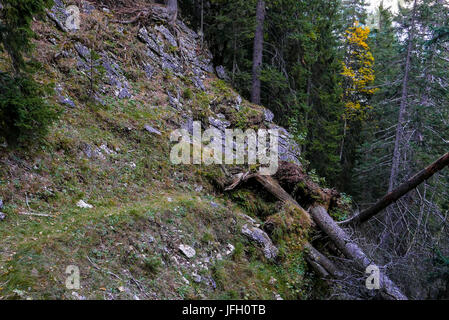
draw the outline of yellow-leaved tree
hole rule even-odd
[[[377,90],[369,87],[373,84],[375,79],[374,62],[374,58],[367,42],[370,32],[370,28],[361,26],[357,21],[355,25],[346,31],[346,55],[343,64],[343,86],[344,92],[343,97],[346,108],[345,116],[347,119],[354,120],[358,119],[363,120],[367,110],[371,108],[369,104],[369,99]]]
[[[343,63],[342,81],[343,95],[343,101],[345,105],[345,111],[343,115],[344,127],[343,137],[341,142],[340,159],[343,170],[342,180],[349,179],[354,164],[356,151],[361,142],[360,139],[360,132],[367,118],[368,110],[372,108],[369,104],[371,96],[377,91],[372,86],[375,80],[374,61],[373,55],[368,44],[368,38],[370,34],[370,27],[361,26],[359,22],[355,22],[354,26],[349,28],[345,34],[346,41],[345,46],[345,57]]]

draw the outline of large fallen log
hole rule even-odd
[[[242,183],[246,182],[251,179],[255,179],[260,184],[269,192],[279,200],[288,206],[291,206],[301,217],[303,219],[304,227],[308,228],[315,225],[309,213],[301,207],[295,199],[281,187],[276,180],[269,176],[264,176],[257,174],[251,174],[248,172],[235,176],[232,182],[224,191],[231,191],[237,188]],[[307,262],[311,265],[315,272],[324,278],[338,278],[342,277],[342,273],[338,269],[330,260],[316,249],[309,243],[305,243],[304,248]]]
[[[301,215],[305,213],[307,217],[313,218],[312,223],[308,223],[309,227],[314,221],[318,227],[329,236],[339,250],[349,259],[353,261],[358,270],[365,274],[367,267],[375,265],[366,255],[337,224],[329,215],[323,206],[315,206],[311,211],[311,215],[300,206],[279,184],[276,180],[269,176],[264,176],[257,174],[252,174],[247,173],[238,175],[230,186],[225,190],[229,191],[237,188],[240,184],[249,180],[254,179],[260,183],[263,187],[278,199],[287,204],[295,207]],[[305,249],[306,259],[315,271],[324,278],[341,278],[342,274],[334,264],[326,257],[313,247],[310,243],[306,243],[304,247]],[[407,298],[395,284],[381,271],[380,278],[380,291],[385,299],[396,300],[407,300]]]
[[[349,259],[353,260],[358,270],[359,270],[364,274],[369,266],[376,266],[371,259],[370,260],[356,243],[354,243],[344,230],[340,228],[337,224],[329,215],[323,206],[317,206],[311,209],[311,213],[312,217],[321,230],[325,232],[335,244],[342,253]],[[385,299],[396,300],[407,300],[407,298],[389,277],[382,271],[380,273],[380,292]]]
[[[425,181],[432,177],[436,173],[440,171],[449,165],[449,152],[404,183],[390,193],[385,196],[381,199],[373,206],[363,211],[359,214],[355,216],[348,220],[338,223],[342,226],[351,225],[357,225],[366,222],[386,208],[391,204],[395,202]]]

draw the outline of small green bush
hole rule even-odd
[[[156,274],[159,272],[162,265],[162,263],[160,257],[154,256],[150,256],[152,257],[148,257],[144,258],[144,267],[146,271],[152,274]]]

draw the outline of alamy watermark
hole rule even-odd
[[[380,269],[378,266],[374,265],[369,265],[366,270],[366,274],[370,274],[366,280],[366,288],[369,290],[379,290],[380,288]]]
[[[225,164],[228,165],[260,165],[259,172],[262,175],[275,175],[279,166],[279,133],[277,129],[260,129],[256,132],[254,129],[249,129],[244,132],[240,129],[228,129],[221,131],[215,128],[211,128],[202,132],[201,122],[195,121],[193,124],[193,132],[192,136],[186,129],[179,129],[171,133],[171,142],[178,142],[171,150],[170,157],[172,164],[217,165]]]
[[[374,30],[382,28],[381,27],[381,21],[379,9],[379,6],[382,1],[383,7],[383,8],[388,9],[393,13],[397,13],[398,12],[400,7],[404,8],[408,6],[407,1],[408,0],[384,0],[380,1],[380,0],[376,3],[375,2],[375,7],[370,8],[374,9],[369,15],[367,19],[367,26],[371,28],[370,29]]]
[[[72,290],[79,290],[80,288],[80,272],[79,267],[72,265],[66,267],[65,274],[68,275],[68,276],[65,283],[67,289]]]
[[[80,10],[78,6],[74,5],[70,5],[65,9],[67,17],[65,23],[65,27],[69,30],[73,31],[78,30],[80,29],[81,23]]]

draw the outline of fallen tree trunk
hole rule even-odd
[[[254,179],[264,187],[270,193],[285,204],[293,206],[297,210],[298,210],[302,217],[306,219],[305,227],[309,227],[314,224],[314,223],[309,213],[301,207],[295,199],[281,187],[277,181],[271,177],[257,174],[251,174],[248,172],[237,175],[232,182],[224,191],[231,191],[237,188],[240,184],[249,180]],[[330,260],[316,249],[309,243],[304,244],[306,261],[311,265],[315,272],[324,278],[338,278],[342,277],[342,273],[338,269]]]
[[[357,225],[365,222],[369,220],[387,207],[394,202],[395,202],[425,181],[432,177],[436,173],[440,171],[449,165],[449,152],[435,162],[417,174],[381,199],[373,206],[350,219],[338,224],[342,226],[351,225]]]
[[[368,266],[376,266],[337,224],[329,215],[323,206],[316,206],[311,211],[311,215],[300,206],[279,184],[276,180],[271,177],[257,174],[242,173],[236,177],[230,187],[226,188],[227,191],[235,189],[243,182],[254,179],[260,183],[264,188],[281,201],[287,204],[294,206],[301,214],[305,213],[307,217],[313,218],[311,226],[314,221],[319,228],[329,236],[336,246],[347,258],[352,260],[357,268],[364,274]],[[304,245],[307,261],[318,274],[325,278],[333,277],[334,278],[341,278],[343,274],[338,269],[330,260],[313,247],[309,242]],[[381,271],[379,281],[380,283],[382,296],[386,299],[393,300],[407,300],[407,298],[395,284]]]
[[[376,266],[366,255],[360,248],[358,245],[353,242],[343,229],[341,229],[322,206],[317,206],[312,209],[311,212],[312,217],[316,223],[330,238],[344,255],[355,262],[356,267],[364,274],[369,266]],[[392,300],[407,300],[407,298],[389,277],[384,272],[380,271],[380,289],[383,297]]]
[[[307,262],[311,265],[314,270],[324,278],[340,278],[343,276],[339,269],[329,259],[316,249],[309,243],[307,243],[303,246],[306,250],[306,258]]]

